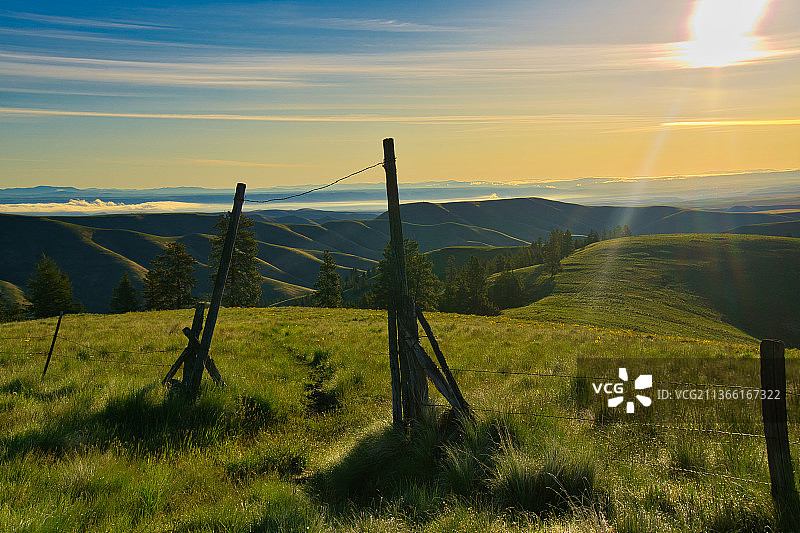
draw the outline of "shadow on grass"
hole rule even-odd
[[[530,277],[525,285],[526,301],[528,304],[536,302],[549,296],[553,293],[556,284],[555,279],[546,269],[545,265],[541,265],[535,268],[534,274]]]
[[[156,383],[109,399],[100,411],[93,412],[91,396],[76,396],[66,409],[47,418],[46,422],[38,427],[14,435],[2,441],[7,458],[37,451],[57,455],[90,447],[106,449],[112,446],[120,446],[134,453],[166,452],[191,446],[207,446],[231,435],[251,436],[272,423],[275,418],[275,413],[269,401],[262,398],[226,394],[213,389],[207,391],[195,405],[188,404],[182,397],[162,394]]]
[[[455,423],[445,417],[421,423],[410,436],[389,426],[367,434],[337,461],[315,473],[309,480],[310,493],[332,513],[351,514],[354,507],[384,507],[422,523],[436,518],[445,501],[457,498],[486,509],[494,509],[497,513],[524,514],[531,513],[541,517],[568,514],[578,506],[604,505],[603,490],[597,488],[593,463],[575,454],[549,452],[543,457],[525,450],[514,428],[499,418]]]

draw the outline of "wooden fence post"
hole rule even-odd
[[[195,311],[192,322],[191,331],[194,337],[199,338],[202,333],[205,309],[205,303],[200,303],[195,306]],[[195,350],[190,350],[189,354],[187,354],[187,360],[192,362],[189,364],[184,363],[183,368],[182,382],[187,383],[190,376],[190,371],[196,358],[197,354]]]
[[[394,143],[392,138],[383,139],[384,158],[389,222],[390,226],[390,249],[393,262],[393,293],[390,297],[389,306],[396,310],[397,344],[399,356],[400,382],[399,386],[393,384],[393,404],[400,403],[394,395],[394,391],[400,391],[404,422],[410,422],[418,418],[423,406],[428,402],[428,389],[426,376],[409,344],[419,340],[416,315],[413,301],[409,298],[405,266],[404,243],[400,213]],[[390,336],[392,328],[391,310],[389,314],[390,328]],[[390,340],[390,370],[392,366],[391,348],[392,342]]]
[[[64,313],[60,312],[53,337],[44,368],[42,374],[42,379],[44,378],[48,368],[54,348]]]
[[[422,326],[440,365],[442,374],[448,386],[449,394],[453,396],[455,401],[450,404],[460,413],[465,414],[469,414],[469,406],[465,400],[455,379],[451,372],[432,329],[423,314],[421,310],[417,309],[416,311],[419,322]]]
[[[391,383],[392,399],[392,422],[395,427],[402,427],[403,423],[402,410],[401,373],[399,361],[399,357],[397,329],[397,311],[391,303],[388,307],[388,326],[389,348],[389,356]]]
[[[162,381],[162,385],[167,384],[173,377],[178,370],[183,366],[183,375],[182,384],[188,383],[188,379],[194,367],[196,355],[196,349],[191,342],[190,342],[170,369]],[[195,306],[195,312],[190,332],[194,338],[198,338],[202,330],[204,314],[205,304],[200,303]]]
[[[214,367],[208,356],[226,280],[231,259],[246,187],[245,183],[238,183],[234,199],[233,206],[229,221],[227,233],[221,254],[219,267],[216,276],[210,304],[197,354],[189,376],[188,391],[191,397],[195,398],[199,390],[204,367],[207,366]]]
[[[762,401],[762,417],[766,442],[772,496],[779,514],[782,527],[788,530],[795,530],[800,524],[800,500],[795,486],[793,470],[789,447],[786,399],[785,347],[783,342],[778,340],[762,340],[760,347],[760,358]]]

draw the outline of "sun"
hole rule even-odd
[[[680,58],[689,67],[722,67],[753,60],[770,54],[761,48],[761,39],[755,35],[756,26],[764,14],[770,0],[697,0],[690,22],[690,27],[693,40],[680,44]]]

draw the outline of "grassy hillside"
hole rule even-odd
[[[718,233],[741,225],[779,222],[797,220],[797,213],[778,214],[717,212],[663,206],[635,207],[586,206],[537,198],[518,198],[512,199],[465,202],[453,202],[440,204],[418,203],[400,206],[404,221],[413,221],[419,224],[437,224],[452,222],[495,230],[530,243],[538,237],[546,238],[553,228],[569,228],[573,234],[585,234],[594,229],[599,232],[604,228],[611,228],[619,224],[628,224],[635,234],[700,233]]]
[[[664,235],[623,238],[596,243],[576,252],[562,261],[563,271],[552,278],[542,265],[517,270],[531,290],[532,305],[504,312],[509,316],[529,319],[559,321],[701,338],[728,338],[746,341],[748,335],[758,338],[779,338],[795,346],[800,345],[800,308],[797,304],[797,296],[800,292],[800,240],[787,238],[734,235]]]
[[[792,236],[796,238],[800,238],[800,220],[781,222],[746,225],[735,227],[725,233],[744,234],[749,234],[775,236]]]
[[[0,302],[6,305],[18,304],[22,305],[27,302],[24,295],[24,291],[20,287],[8,282],[0,280]]]
[[[216,214],[166,213],[63,217],[34,217],[0,214],[0,279],[23,287],[42,253],[52,256],[73,281],[76,297],[92,312],[107,312],[111,292],[125,271],[139,285],[150,261],[171,240],[181,241],[198,261],[196,296],[202,296],[210,290],[206,265]],[[418,242],[422,252],[457,246],[508,247],[524,245],[540,236],[546,237],[551,229],[569,227],[575,235],[627,223],[635,234],[677,232],[719,232],[747,224],[778,223],[795,219],[797,214],[727,213],[664,207],[625,208],[584,206],[533,198],[475,202],[429,203],[406,204],[401,207],[405,236]],[[389,239],[387,218],[331,220],[330,213],[300,210],[297,216],[277,216],[275,212],[256,213],[254,231],[259,242],[265,300],[283,299],[297,293],[288,286],[311,288],[316,279],[321,251],[330,250],[345,273],[353,268],[364,270],[380,258]]]
[[[270,309],[222,309],[211,352],[228,385],[223,389],[205,388],[198,405],[188,406],[159,387],[168,366],[186,343],[179,330],[191,322],[191,310],[104,316],[66,316],[47,378],[41,380],[42,355],[25,355],[45,349],[54,326],[53,319],[0,325],[0,531],[312,531],[438,531],[512,532],[523,531],[774,531],[776,519],[766,484],[732,481],[717,474],[765,482],[768,478],[762,440],[692,430],[722,427],[743,430],[761,422],[757,406],[739,422],[716,412],[716,404],[680,421],[678,430],[627,424],[585,404],[580,381],[533,375],[456,373],[465,397],[476,409],[478,423],[460,428],[447,417],[425,423],[411,439],[389,429],[390,398],[385,315],[369,310]],[[430,314],[431,323],[453,368],[574,374],[578,357],[651,357],[698,361],[691,376],[704,380],[702,361],[719,358],[757,363],[757,345],[743,334],[699,342],[688,339],[525,320]],[[800,440],[798,395],[790,397],[790,439]],[[433,403],[443,401],[432,391]]]

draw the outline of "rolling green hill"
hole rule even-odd
[[[795,346],[800,345],[800,307],[796,304],[800,289],[800,239],[736,235],[695,235],[691,234],[630,237],[596,243],[574,253],[562,261],[563,271],[553,277],[540,265],[517,270],[529,289],[533,303],[525,307],[504,311],[507,316],[539,320],[593,325],[694,338],[727,338],[745,341],[748,336],[759,338],[779,338]]]
[[[181,241],[198,261],[196,296],[207,294],[210,289],[207,262],[216,214],[171,213],[62,217],[41,217],[0,214],[0,280],[23,288],[42,253],[52,256],[73,282],[76,297],[92,312],[107,312],[111,292],[125,271],[140,286],[150,260],[171,240]],[[617,207],[591,207],[533,198],[475,202],[427,203],[401,205],[405,236],[418,242],[423,252],[456,246],[509,247],[524,245],[555,228],[570,228],[575,235],[627,223],[635,234],[677,232],[718,232],[749,224],[781,223],[791,219],[790,215],[750,213],[725,213],[664,207],[623,208]],[[279,300],[309,292],[316,278],[322,252],[330,249],[344,275],[352,269],[366,270],[379,260],[389,239],[386,214],[370,219],[330,220],[329,214],[317,217],[305,212],[279,217],[270,211],[252,213],[262,266],[264,302]],[[285,223],[292,220],[306,221],[302,223]]]
[[[4,281],[0,281],[0,302],[6,305],[20,304],[24,304],[26,301],[23,290],[15,285]]]
[[[775,236],[792,236],[796,238],[800,238],[800,219],[792,221],[769,223],[745,225],[736,227],[725,233],[762,235]]]
[[[627,223],[635,234],[702,233],[719,233],[741,225],[782,222],[797,219],[797,213],[780,214],[736,213],[697,210],[663,206],[634,207],[587,206],[536,198],[517,198],[513,199],[446,203],[440,204],[418,203],[401,206],[403,220],[423,224],[436,224],[452,222],[495,230],[529,243],[539,237],[545,238],[553,228],[568,228],[576,235],[588,233],[590,229],[600,230]]]

